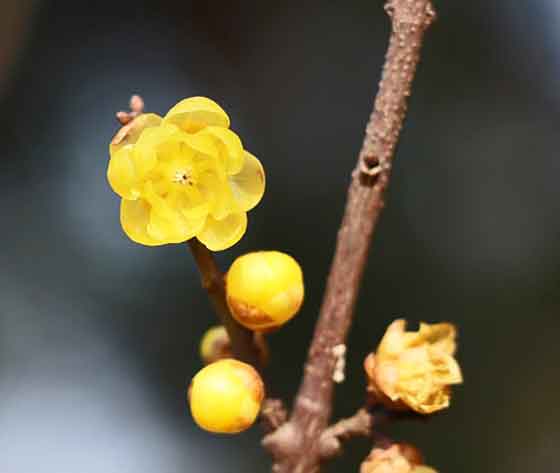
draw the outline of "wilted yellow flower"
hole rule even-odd
[[[447,408],[450,402],[450,385],[462,383],[461,369],[453,356],[456,349],[456,328],[450,323],[430,324],[421,323],[418,332],[406,331],[406,320],[399,319],[393,322],[388,328],[375,354],[369,354],[364,363],[369,380],[368,388],[375,400],[380,401],[395,409],[411,409],[422,414],[428,414]]]
[[[247,224],[246,212],[256,206],[264,194],[265,180],[264,170],[258,159],[244,149],[238,136],[229,129],[229,117],[218,104],[204,97],[193,97],[181,101],[171,109],[163,119],[156,114],[143,114],[121,129],[110,145],[110,159],[107,175],[112,188],[121,198],[121,224],[126,234],[135,242],[150,246],[183,242],[196,236],[210,250],[217,251],[231,247],[244,235]]]
[[[227,302],[233,316],[239,323],[252,330],[259,331],[269,331],[282,325],[292,318],[300,309],[304,296],[303,274],[300,266],[295,259],[284,253],[276,251],[260,251],[249,253],[237,258],[231,266],[226,277],[226,288]]]
[[[361,466],[360,473],[437,473],[435,470],[422,464],[422,457],[419,451],[413,446],[406,444],[393,444],[385,448],[374,448]]]
[[[216,433],[237,433],[247,429],[254,423],[260,411],[262,401],[264,397],[264,385],[260,376],[252,366],[234,359],[223,359],[207,366],[198,372],[193,379],[189,391],[189,401],[192,415],[196,423],[205,430]]]

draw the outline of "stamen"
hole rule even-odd
[[[189,174],[185,171],[176,171],[175,174],[172,179],[172,182],[181,184],[183,185],[187,184],[192,185],[192,183]]]

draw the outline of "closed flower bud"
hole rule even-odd
[[[232,351],[231,342],[224,326],[220,325],[212,327],[205,332],[200,344],[200,356],[205,364],[209,364],[224,358],[232,358]]]
[[[292,318],[300,309],[304,296],[304,288],[302,271],[297,261],[287,254],[276,251],[260,251],[246,254],[236,259],[228,271],[226,281],[227,301],[233,316],[241,324],[254,331],[269,331],[279,327]]]
[[[225,327],[221,325],[210,328],[206,331],[201,340],[199,351],[201,358],[205,365],[212,363],[221,359],[232,358],[233,354],[231,342]],[[263,367],[268,363],[269,357],[269,349],[265,337],[262,333],[256,332],[253,335],[253,340],[259,356],[259,361]]]
[[[416,448],[408,444],[392,444],[382,448],[374,448],[361,466],[360,473],[437,473],[435,470],[422,464],[422,455]]]
[[[264,395],[264,387],[261,377],[253,367],[237,360],[231,359],[223,359],[208,365],[197,373],[191,383],[189,390],[189,401],[192,415],[196,423],[205,430],[216,433],[236,433],[246,430],[254,423],[259,413]]]
[[[456,349],[456,329],[452,324],[444,323],[430,325],[422,323],[418,332],[405,331],[407,323],[401,319],[393,322],[388,328],[375,354],[369,354],[364,363],[369,382],[368,389],[373,402],[381,402],[391,409],[398,410],[412,410],[421,414],[430,414],[448,407],[451,395],[450,385],[462,383],[461,369],[453,356]]]

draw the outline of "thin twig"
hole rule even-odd
[[[434,19],[435,14],[430,0],[389,0],[384,7],[391,18],[392,30],[381,82],[356,166],[352,174],[345,211],[338,238],[324,299],[304,370],[304,376],[289,421],[276,431],[263,439],[263,444],[273,455],[275,462],[273,469],[274,473],[314,473],[319,471],[321,460],[320,438],[326,429],[331,415],[334,386],[333,376],[337,358],[333,348],[345,342],[353,316],[353,311],[368,255],[371,239],[384,204],[385,192],[389,182],[391,164],[406,114],[407,101],[418,62],[425,31]]]
[[[368,437],[372,435],[372,431],[374,424],[374,414],[367,409],[363,408],[356,412],[353,416],[340,420],[325,430],[322,434],[320,440],[320,448],[321,458],[324,460],[339,456],[342,452],[342,442],[355,437]]]
[[[224,275],[218,267],[212,253],[201,243],[197,239],[193,238],[188,243],[197,265],[201,276],[201,282],[202,286],[207,292],[213,307],[221,323],[225,327],[231,342],[233,355],[238,359],[252,365],[260,371],[261,366],[258,348],[254,342],[253,332],[240,325],[232,316],[226,301]]]
[[[144,102],[141,96],[137,95],[132,95],[129,104],[130,111],[120,111],[116,113],[116,117],[119,122],[123,126],[128,124],[135,118],[140,115],[144,112]]]

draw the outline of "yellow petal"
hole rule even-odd
[[[431,324],[421,323],[420,326],[419,334],[422,340],[428,342],[431,346],[452,355],[456,352],[456,339],[457,333],[455,326],[449,323],[445,323]]]
[[[240,172],[243,166],[245,158],[244,156],[242,142],[236,133],[226,128],[221,127],[209,126],[200,131],[197,135],[207,135],[212,137],[217,144],[219,149],[219,153],[222,164],[225,168],[228,175],[236,174]]]
[[[177,193],[175,200],[177,206],[187,219],[191,219],[206,218],[209,212],[209,204],[197,188],[190,187],[183,192]]]
[[[148,235],[155,239],[163,241],[166,243],[181,243],[193,237],[194,233],[188,231],[188,228],[182,224],[182,221],[176,218],[174,219],[167,219],[153,210],[152,210],[147,228]]]
[[[218,175],[214,172],[204,172],[198,176],[198,180],[197,187],[209,204],[209,211],[211,216],[219,221],[224,218],[229,214],[233,212],[239,212],[236,206],[231,189],[225,177]]]
[[[160,126],[152,127],[144,129],[140,135],[134,147],[135,151],[134,155],[135,163],[138,169],[142,169],[142,172],[146,173],[154,167],[158,160],[165,160],[166,156],[178,151],[177,138],[182,132],[174,125],[161,124]]]
[[[165,242],[157,240],[148,235],[147,228],[150,212],[150,206],[145,200],[141,199],[132,201],[123,199],[121,202],[120,215],[121,224],[124,231],[130,239],[137,243],[149,246],[163,245]]]
[[[225,166],[222,165],[220,161],[218,148],[214,139],[211,136],[198,134],[192,135],[185,134],[184,145],[193,151],[192,158],[193,165],[196,169],[197,173],[201,173],[205,171],[212,171],[220,175],[225,179]]]
[[[139,197],[140,191],[138,184],[138,177],[132,157],[133,149],[133,145],[128,145],[121,148],[116,152],[111,157],[107,171],[107,178],[114,192],[125,199],[133,200]]]
[[[259,202],[264,194],[265,186],[265,174],[262,165],[258,159],[250,153],[245,151],[244,165],[239,173],[228,177],[233,197],[239,210],[243,211],[247,211],[255,207]]]
[[[185,134],[185,142],[197,153],[207,158],[213,157],[217,157],[219,153],[217,146],[213,139],[209,136],[199,133],[193,135]]]
[[[210,99],[203,97],[191,97],[181,101],[169,110],[165,117],[166,122],[175,124],[185,131],[193,134],[206,126],[216,126],[228,128],[230,123],[229,117],[219,105]]]
[[[150,113],[145,114],[141,114],[128,124],[124,126],[117,132],[110,145],[110,152],[111,156],[124,146],[136,143],[140,137],[142,131],[148,128],[157,127],[161,124],[162,118],[156,114]]]
[[[216,220],[210,216],[207,217],[206,223],[202,230],[196,236],[206,247],[212,251],[219,251],[224,250],[232,246],[239,241],[246,231],[247,225],[247,218],[246,213],[237,213],[229,215],[222,220]]]
[[[452,355],[440,352],[435,355],[432,350],[431,362],[432,362],[434,374],[433,375],[436,382],[443,385],[461,384],[463,380],[461,369],[458,363]]]
[[[200,213],[187,217],[182,210],[176,197],[176,193],[172,193],[165,198],[159,195],[154,191],[152,183],[148,182],[145,187],[144,192],[147,200],[152,206],[147,227],[147,232],[152,238],[170,243],[180,243],[194,237],[202,228],[206,219],[206,215]]]
[[[377,352],[379,359],[386,359],[398,357],[406,347],[404,339],[406,326],[406,321],[403,319],[397,319],[390,324],[385,333],[378,347]]]

